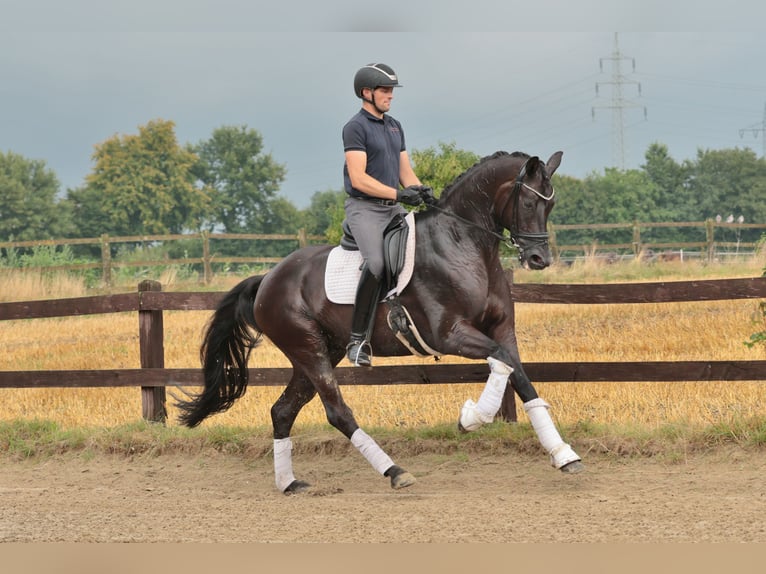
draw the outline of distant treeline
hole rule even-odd
[[[117,135],[94,147],[93,168],[81,186],[62,191],[56,174],[41,160],[30,160],[10,151],[0,154],[0,243],[32,240],[194,234],[255,234],[322,235],[331,243],[339,240],[345,195],[341,188],[314,191],[308,208],[300,209],[279,193],[288,169],[265,151],[260,133],[245,126],[225,126],[215,129],[208,140],[182,145],[177,141],[173,121],[156,120],[139,127],[137,135]],[[753,243],[759,240],[763,230],[746,225],[766,223],[766,161],[749,149],[698,150],[696,157],[679,162],[671,157],[665,144],[655,143],[648,147],[641,169],[625,170],[609,168],[581,179],[555,174],[556,204],[549,221],[562,231],[557,240],[563,244],[621,244],[635,242],[633,228],[621,226],[599,231],[598,236],[586,228],[564,230],[565,226],[662,222],[680,224],[641,229],[641,243],[692,243],[710,240],[704,227],[682,226],[684,222],[712,221],[732,226],[719,228],[717,241]],[[410,152],[420,179],[433,187],[438,196],[454,179],[481,158],[472,152],[458,149],[454,144],[439,143],[434,147]],[[287,244],[267,241],[220,241],[216,242],[216,253],[231,257],[282,257]],[[169,258],[202,257],[200,241],[178,241],[166,250]],[[70,245],[76,257],[102,257],[101,246],[86,243]],[[147,247],[146,241],[112,245],[111,257],[120,257],[121,251]],[[559,173],[566,174],[566,149]],[[546,158],[553,150],[544,150],[539,154]],[[26,255],[25,247],[15,254]]]

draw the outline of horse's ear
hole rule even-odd
[[[557,170],[560,165],[563,153],[562,151],[557,151],[550,157],[546,165],[547,171],[549,177],[553,175],[553,173]]]
[[[539,169],[540,165],[540,160],[538,156],[530,156],[525,163],[525,170],[527,175],[531,175],[535,173]]]

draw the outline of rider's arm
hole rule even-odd
[[[347,150],[345,154],[346,163],[352,186],[357,190],[374,197],[392,200],[396,200],[397,196],[397,190],[392,187],[386,185],[366,173],[367,160],[367,156],[366,152],[359,150]]]

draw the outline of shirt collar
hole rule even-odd
[[[385,113],[382,119],[375,116],[363,108],[360,108],[360,113],[365,117],[370,120],[379,122],[383,122],[385,117]]]

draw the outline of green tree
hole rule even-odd
[[[635,170],[624,171],[614,168],[607,168],[602,176],[594,171],[581,182],[561,176],[554,176],[554,181],[557,191],[557,203],[551,215],[551,222],[563,224],[612,223],[629,223],[635,221],[651,221],[656,209],[656,190],[643,171]],[[564,231],[558,236],[558,242],[564,244],[586,244],[597,240],[600,243],[624,243],[632,241],[632,232],[628,230],[601,231],[596,237],[593,232],[585,230]]]
[[[694,219],[701,220],[721,216],[724,221],[731,215],[736,221],[741,215],[745,222],[766,222],[766,160],[757,157],[751,149],[736,149],[698,150],[696,161],[688,164],[690,178],[687,183],[690,195],[695,200]],[[759,230],[744,230],[739,238],[743,241],[758,241]],[[734,232],[732,230],[729,237],[720,239],[732,241]]]
[[[327,191],[316,192],[312,195],[310,205],[304,212],[304,225],[307,233],[314,235],[327,235],[330,230],[337,224],[339,230],[344,216],[344,203],[347,196],[343,190],[325,190]]]
[[[10,152],[4,153],[0,152],[0,240],[28,240],[60,237],[67,234],[70,229],[70,219],[66,210],[57,204],[56,197],[60,184],[54,172],[47,168],[44,161],[27,159],[20,155]]]
[[[93,157],[95,164],[93,172],[88,175],[84,187],[69,191],[68,197],[82,236],[96,236],[102,234],[125,235],[179,233],[191,229],[199,229],[210,200],[203,190],[195,186],[191,170],[197,160],[196,156],[178,145],[174,130],[174,122],[157,120],[140,127],[137,135],[114,136],[96,147]]]
[[[694,214],[695,204],[694,199],[690,194],[687,183],[688,179],[688,166],[677,163],[670,155],[666,145],[659,143],[654,143],[649,146],[645,154],[646,163],[641,166],[655,192],[655,210],[646,221],[659,222],[672,222],[693,221],[697,219]],[[689,241],[700,241],[704,239],[699,229],[695,228],[653,228],[644,233],[644,239],[650,239],[656,242]]]
[[[412,159],[416,173],[423,183],[433,188],[436,196],[440,195],[444,188],[453,182],[455,178],[475,164],[480,158],[477,154],[457,148],[454,142],[449,143],[439,142],[438,149],[432,146],[423,150],[413,150]]]
[[[569,176],[556,173],[551,180],[555,190],[555,205],[549,217],[550,223],[559,224],[595,223],[589,213],[588,196],[582,180]]]
[[[258,131],[245,127],[223,126],[215,130],[209,140],[202,141],[190,148],[199,158],[193,169],[194,174],[212,201],[206,224],[209,229],[222,229],[229,233],[273,233],[283,222],[275,211],[274,201],[280,185],[285,180],[286,168],[274,161],[271,155],[263,152],[263,139]]]

